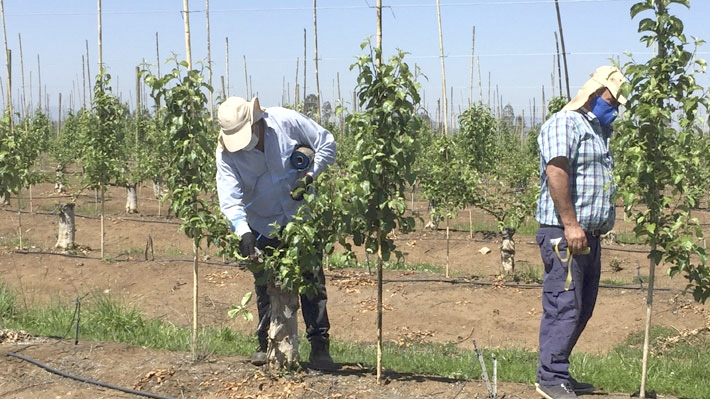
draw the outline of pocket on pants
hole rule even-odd
[[[562,229],[546,229],[538,232],[536,240],[540,248],[541,257],[545,268],[545,272],[543,280],[543,291],[551,293],[559,293],[564,291],[568,270],[568,262],[562,262],[555,251],[555,247],[551,242],[552,240],[561,239],[557,247],[559,252],[562,256],[566,256],[568,246]],[[569,288],[569,290],[574,290],[574,282]]]

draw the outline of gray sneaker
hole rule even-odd
[[[536,384],[536,390],[543,398],[550,399],[574,399],[578,398],[574,391],[570,383],[565,383],[559,385],[547,386]]]
[[[579,395],[586,394],[590,394],[594,392],[595,388],[593,384],[578,381],[570,376],[569,382],[573,389],[575,393]]]

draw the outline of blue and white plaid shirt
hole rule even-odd
[[[613,199],[616,189],[612,174],[614,162],[608,147],[612,128],[602,128],[594,113],[562,110],[554,115],[542,125],[538,140],[540,152],[540,178],[541,194],[537,203],[536,219],[540,224],[562,226],[562,222],[550,195],[546,167],[553,158],[564,157],[568,159],[569,165],[570,192],[577,219],[582,229],[586,231],[600,230],[603,234],[612,229],[615,221],[615,209]]]

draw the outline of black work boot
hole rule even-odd
[[[266,336],[258,335],[259,345],[254,353],[251,357],[250,361],[253,365],[258,366],[264,366],[267,362],[267,341]]]
[[[330,371],[337,369],[337,368],[329,353],[329,340],[326,338],[313,338],[311,341],[311,349],[309,358],[310,368],[317,370]]]

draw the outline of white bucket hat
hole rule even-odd
[[[601,66],[596,69],[594,73],[590,74],[590,79],[580,89],[575,97],[567,104],[562,108],[565,110],[576,110],[582,107],[588,101],[590,96],[598,90],[603,87],[607,88],[616,100],[622,105],[626,103],[626,98],[619,93],[621,86],[626,80],[619,69],[613,66]]]
[[[248,146],[252,138],[252,125],[263,117],[263,111],[260,107],[258,98],[254,97],[250,102],[240,97],[229,97],[218,107],[218,120],[221,128],[219,140],[222,146],[229,152],[236,152]]]

